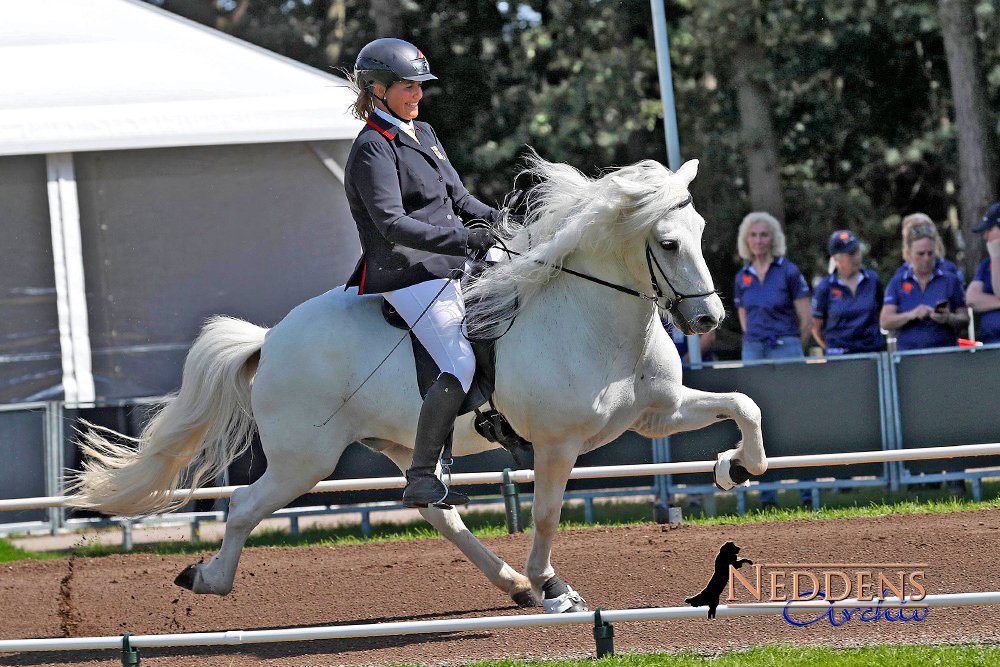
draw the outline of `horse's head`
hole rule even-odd
[[[626,203],[624,216],[631,218],[628,226],[638,230],[625,253],[626,264],[645,292],[653,291],[659,298],[658,305],[669,312],[671,321],[685,333],[705,333],[717,327],[726,314],[702,254],[701,245],[705,221],[695,208],[687,188],[697,173],[698,160],[689,160],[674,174],[657,163],[646,161],[620,171],[613,177]]]

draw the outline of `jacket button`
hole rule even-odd
[[[439,176],[439,182],[443,182],[443,180],[444,180],[442,176]]]
[[[452,219],[452,215],[447,215],[447,219],[450,220]]]

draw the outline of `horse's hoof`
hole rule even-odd
[[[583,612],[590,611],[581,595],[558,577],[553,576],[543,584],[542,589],[544,594],[543,605],[547,613],[562,613]]]
[[[174,581],[175,584],[186,589],[193,591],[195,576],[197,572],[196,565],[192,564],[182,570],[177,576]]]
[[[512,600],[516,603],[518,607],[523,608],[535,607],[538,606],[538,602],[529,589],[516,593],[511,596]]]
[[[749,486],[749,480],[752,476],[739,459],[734,457],[733,450],[720,454],[713,468],[714,485],[722,491],[729,491],[738,486]]]
[[[729,472],[730,477],[737,486],[748,481],[752,476],[746,468],[740,463],[732,463]]]

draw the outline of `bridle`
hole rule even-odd
[[[658,262],[647,240],[645,248],[646,262],[650,281],[653,287],[655,297],[639,291],[561,266],[554,267],[560,271],[647,301],[666,311],[674,311],[684,300],[705,297],[719,293],[716,289],[702,293],[686,294],[679,291],[672,283]],[[672,298],[667,298],[662,289],[654,271],[654,266],[659,272],[672,294]],[[692,198],[689,196],[670,209],[668,213],[684,208],[692,203]],[[504,251],[512,255],[522,256],[521,254],[508,249],[504,246]],[[663,299],[667,299],[664,305],[659,305]]]

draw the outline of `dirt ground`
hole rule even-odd
[[[0,565],[0,639],[241,630],[538,613],[541,609],[519,610],[452,546],[440,538],[417,541],[329,547],[249,549],[244,553],[233,592],[224,598],[195,595],[172,584],[173,577],[193,559],[187,556],[125,555],[91,559],[16,562]],[[709,581],[720,545],[731,539],[743,548],[740,555],[760,563],[926,563],[923,585],[930,594],[1000,590],[1000,508],[972,512],[720,526],[638,526],[560,531],[552,560],[558,574],[582,593],[590,606],[617,609],[682,605]],[[142,649],[143,666],[246,666],[301,667],[398,663],[455,664],[485,659],[593,656],[594,642],[589,626],[553,627],[237,646]],[[615,644],[617,653],[688,650],[711,653],[781,642],[844,647],[878,643],[1000,643],[1000,628],[994,608],[931,608],[923,621],[850,621],[834,627],[827,619],[799,628],[776,616],[615,624]],[[119,651],[29,652],[0,655],[0,665],[121,665]],[[487,538],[483,542],[508,562],[520,567],[531,543],[529,534]]]

